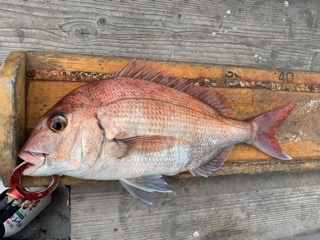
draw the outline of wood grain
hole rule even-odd
[[[110,78],[113,72],[124,67],[132,60],[131,58],[111,57],[102,57],[90,55],[75,55],[63,53],[27,51],[27,78],[34,80],[81,81],[87,82]],[[310,71],[295,71],[287,70],[254,68],[212,64],[186,63],[144,60],[146,64],[158,65],[161,71],[165,70],[175,77],[183,77],[187,79],[205,79],[207,84],[211,84],[211,86],[220,87],[214,85],[214,81],[233,81],[238,80],[260,82],[270,82],[280,84],[310,85],[320,85],[319,73]],[[231,87],[231,85],[226,84],[225,87]]]
[[[16,166],[17,160],[17,153],[21,145],[24,141],[25,123],[25,53],[21,52],[12,52],[8,57],[0,70],[0,161],[1,165],[0,170],[0,174],[5,184],[7,184],[9,179],[9,175],[14,167]]]
[[[93,54],[154,59],[155,60],[226,64],[259,67],[269,67],[304,70],[320,70],[319,39],[319,22],[318,1],[290,1],[287,7],[283,1],[273,0],[269,1],[259,0],[237,1],[199,1],[195,0],[151,1],[146,0],[132,1],[96,1],[90,0],[74,1],[68,0],[62,2],[58,0],[44,1],[21,1],[17,0],[7,1],[2,0],[0,11],[1,18],[0,25],[0,65],[11,50],[38,50]]]
[[[148,206],[137,200],[124,190],[119,183],[108,183],[96,185],[78,186],[73,186],[71,190],[71,200],[72,204],[71,213],[71,238],[76,239],[123,239],[127,240],[146,239],[160,240],[165,239],[188,240],[197,239],[206,240],[217,239],[221,240],[256,239],[264,240],[275,239],[291,239],[295,236],[297,237],[319,232],[319,218],[320,210],[319,193],[320,180],[318,172],[311,172],[304,174],[273,174],[254,176],[233,176],[183,179],[170,182],[170,188],[175,192],[170,194],[153,194],[154,200],[154,206]]]

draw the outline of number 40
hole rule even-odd
[[[294,80],[294,73],[292,72],[280,72],[279,76],[279,80],[291,82]]]

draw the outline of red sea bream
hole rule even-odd
[[[75,89],[63,98],[46,113],[37,124],[28,140],[19,153],[20,158],[33,164],[23,174],[34,176],[45,176],[55,174],[71,176],[84,179],[109,180],[118,180],[131,194],[147,203],[151,203],[149,192],[170,192],[162,174],[171,176],[186,171],[205,176],[221,167],[235,144],[244,143],[251,144],[268,154],[276,158],[286,160],[291,159],[281,148],[274,136],[277,130],[296,104],[288,104],[244,121],[235,120],[228,117],[224,105],[224,98],[212,89],[194,86],[192,82],[181,79],[173,79],[141,61],[133,61],[122,70],[117,72],[112,79],[92,82]]]

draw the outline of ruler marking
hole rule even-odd
[[[320,73],[312,72],[307,72],[288,70],[275,70],[259,69],[240,67],[235,67],[215,65],[211,65],[210,70],[206,74],[200,75],[202,73],[194,74],[198,77],[187,76],[186,79],[194,81],[197,85],[209,87],[230,88],[254,88],[267,89],[277,91],[302,92],[309,92],[320,93]],[[87,72],[73,71],[27,70],[27,74],[28,80],[72,81],[82,81],[86,82],[94,80],[108,79],[111,77],[110,73]]]

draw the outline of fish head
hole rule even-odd
[[[24,171],[23,175],[36,176],[49,176],[54,174],[63,175],[76,176],[89,169],[94,163],[97,157],[103,136],[103,134],[97,123],[91,122],[96,118],[91,119],[90,111],[82,108],[77,108],[70,111],[67,107],[63,108],[60,104],[46,113],[37,124],[27,141],[21,149],[18,155],[22,160],[31,163],[31,166]]]

